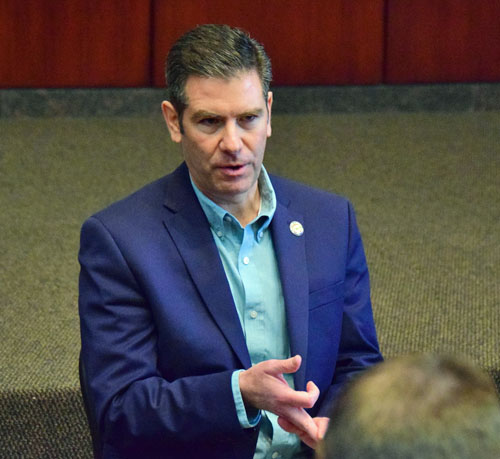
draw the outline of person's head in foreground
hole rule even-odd
[[[413,458],[438,459],[487,459],[500,458],[500,402],[491,378],[469,361],[455,357],[424,354],[406,356],[393,359],[369,369],[351,384],[340,397],[331,415],[329,428],[317,454],[319,459],[339,458],[344,459],[365,458],[370,459]]]

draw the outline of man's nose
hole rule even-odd
[[[238,126],[234,123],[227,123],[223,130],[222,137],[220,144],[221,149],[225,152],[231,153],[235,153],[239,151],[242,146],[242,142]]]

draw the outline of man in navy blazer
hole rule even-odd
[[[96,457],[232,458],[308,457],[327,428],[329,408],[343,384],[359,372],[381,360],[371,308],[367,265],[352,206],[343,198],[268,174],[262,166],[266,140],[271,134],[270,63],[261,45],[239,29],[206,25],[188,32],[174,45],[166,62],[169,99],[161,105],[172,140],[180,144],[185,161],[173,172],[89,218],[82,227],[80,255],[81,382],[88,415],[93,431]],[[283,320],[264,315],[281,334],[272,335],[246,327],[242,314],[258,315],[248,308],[249,285],[237,267],[250,262],[232,246],[227,246],[214,227],[211,212],[226,212],[225,219],[252,236],[247,249],[252,250],[267,238],[269,248],[254,254],[264,272],[273,259],[277,268],[270,292],[252,285],[259,299],[268,309],[283,309]],[[286,346],[285,354],[266,353],[265,358],[256,357],[260,339]],[[265,304],[274,291],[282,301]],[[232,266],[232,255],[239,261]]]

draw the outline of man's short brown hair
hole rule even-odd
[[[260,78],[264,98],[266,101],[272,76],[270,61],[262,45],[252,38],[245,31],[225,25],[205,24],[192,29],[180,37],[172,47],[167,57],[165,71],[167,86],[168,98],[176,110],[180,120],[188,102],[185,92],[185,87],[188,77],[192,75],[210,78],[221,78],[226,79],[236,76],[239,72],[255,70]]]

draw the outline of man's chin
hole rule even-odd
[[[217,194],[220,199],[228,201],[240,200],[244,200],[246,198],[251,199],[253,196],[254,186],[255,182],[248,180],[235,180],[228,183],[220,184],[217,190]]]

